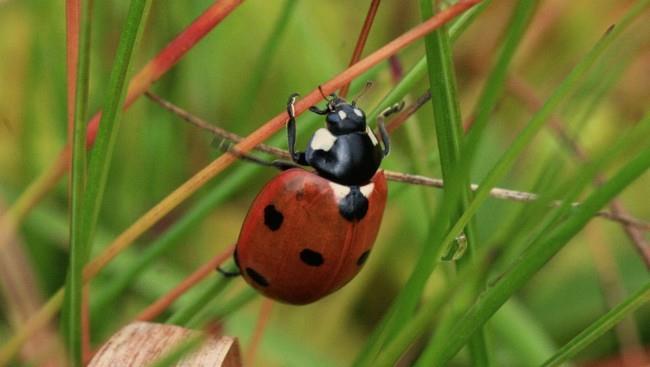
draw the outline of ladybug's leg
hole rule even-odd
[[[404,106],[404,101],[397,103],[381,112],[377,119],[377,123],[381,139],[382,139],[384,156],[388,155],[390,148],[390,138],[385,126],[385,119],[389,116],[402,110]]]
[[[239,262],[237,249],[236,247],[233,253],[233,257],[234,263],[236,267],[236,270],[226,270],[224,269],[220,266],[217,267],[217,271],[225,277],[227,278],[234,277],[241,275],[240,267]]]
[[[330,112],[329,109],[326,108],[322,110],[320,109],[316,106],[313,106],[309,108],[310,111],[317,114],[322,115],[326,115]]]
[[[295,102],[298,95],[297,93],[291,94],[287,103],[287,112],[289,116],[289,119],[287,123],[288,142],[288,146],[291,157],[294,162],[300,165],[308,165],[305,156],[304,152],[295,152],[296,132],[295,109]]]
[[[227,278],[229,278],[239,276],[241,275],[241,273],[239,269],[232,271],[226,270],[220,267],[217,267],[217,271],[222,275]]]

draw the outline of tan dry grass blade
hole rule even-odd
[[[121,329],[107,341],[90,362],[89,367],[107,367],[111,366],[132,367],[148,366],[174,349],[178,344],[200,333],[176,326],[141,322],[134,322]],[[207,336],[202,345],[196,350],[191,352],[179,361],[175,366],[189,367],[194,366],[242,367],[238,342],[236,338],[225,336]]]
[[[44,300],[37,283],[36,276],[19,240],[12,232],[6,232],[0,233],[7,245],[0,247],[0,290],[11,325],[16,328],[21,325],[40,309]],[[39,366],[65,366],[63,345],[52,324],[48,324],[32,336],[22,347],[20,355],[22,361]]]

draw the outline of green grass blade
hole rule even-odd
[[[433,323],[441,313],[441,308],[445,305],[437,297],[421,305],[421,311],[415,317],[410,319],[407,323],[396,335],[392,335],[391,339],[380,359],[378,365],[385,366],[394,364],[401,353],[405,351],[407,347]],[[510,244],[508,239],[513,238],[512,234],[508,235],[499,236],[503,240],[498,240],[486,246],[479,248],[476,258],[480,260],[475,264],[463,268],[458,275],[441,293],[441,298],[448,304],[455,304],[454,299],[457,295],[457,289],[463,285],[470,284],[484,276],[485,263],[493,256],[489,254],[502,253],[503,247]],[[623,152],[625,147],[643,145],[642,139],[650,132],[650,117],[647,117],[639,124],[626,133],[624,137],[604,151],[591,167],[577,179],[573,179],[577,186],[583,188],[589,185],[594,175],[606,165],[611,162]],[[539,217],[534,213],[543,210],[548,211],[552,198],[558,197],[551,195],[547,197],[541,196],[538,202],[528,204],[519,216],[527,216]],[[437,331],[443,335],[453,332],[457,319],[453,321],[450,328],[442,331]],[[435,348],[428,348],[425,352],[431,355],[438,353]],[[568,212],[571,208],[564,206],[564,214]],[[555,215],[561,209],[555,209],[550,215]],[[492,263],[488,268],[492,269],[496,266]],[[530,332],[535,334],[535,329]],[[497,262],[501,261],[499,256]]]
[[[611,310],[597,320],[566,344],[553,356],[543,363],[543,366],[557,366],[567,361],[606,332],[612,328],[623,319],[632,313],[641,306],[650,302],[650,282],[644,286],[616,307]]]
[[[484,324],[514,292],[518,290],[531,277],[575,235],[586,225],[593,215],[630,184],[650,167],[650,150],[648,146],[641,153],[622,168],[614,177],[588,197],[575,211],[571,217],[560,225],[550,234],[532,244],[519,262],[494,285],[487,290],[456,326],[441,354],[424,354],[422,358],[431,365],[443,365],[456,354],[478,327]]]
[[[381,101],[376,108],[368,114],[368,119],[373,120],[384,109],[393,104],[398,102],[404,98],[426,74],[427,68],[426,56],[419,61]],[[386,330],[400,325],[398,322],[392,321],[395,314],[394,310],[399,307],[396,301],[390,310],[375,329],[352,365],[356,367],[368,366],[372,365],[372,361],[379,352],[388,334]],[[451,26],[449,37],[452,42],[455,41],[471,22],[475,19],[476,15],[483,11],[489,2],[485,2],[468,11],[469,15],[459,19]],[[431,226],[433,228],[438,228],[443,226],[446,222],[441,215],[436,218],[437,223]],[[451,192],[450,196],[453,196],[454,190],[450,190]]]
[[[230,283],[231,285],[230,279],[224,277],[219,274],[215,274],[210,280],[209,286],[199,295],[187,305],[172,315],[165,323],[175,324],[181,326],[187,326],[187,323],[212,299],[219,296],[226,288]]]
[[[83,203],[86,180],[86,121],[89,84],[89,77],[92,1],[82,1],[80,10],[79,23],[80,28],[77,68],[74,119],[74,126],[72,146],[72,159],[70,201],[71,210],[70,223],[69,269],[66,282],[65,303],[65,309],[62,316],[62,322],[65,332],[65,336],[72,365],[77,366],[82,366],[81,331],[81,313],[83,280],[82,275],[86,250],[84,246],[83,237],[84,232]]]
[[[152,0],[133,0],[130,4],[124,27],[121,34],[108,84],[105,102],[95,142],[92,150],[89,164],[88,181],[84,211],[85,221],[85,243],[86,252],[84,256],[89,257],[92,245],[92,240],[104,193],[115,143],[120,123],[122,108],[126,93],[128,72],[132,61],[134,52],[145,25],[150,6]]]
[[[215,297],[209,302],[203,305],[203,307],[187,322],[186,326],[190,328],[199,328],[210,322],[217,320],[223,320],[232,313],[238,310],[252,301],[258,298],[260,294],[250,287],[246,287],[234,296],[226,301],[222,299]]]
[[[121,38],[109,86],[108,99],[97,141],[91,157],[87,181],[85,176],[86,154],[86,109],[88,89],[88,61],[89,47],[91,6],[90,2],[83,7],[81,23],[84,28],[80,36],[80,49],[79,72],[80,78],[85,72],[85,87],[77,83],[77,109],[75,115],[75,129],[73,151],[73,193],[71,202],[73,207],[71,245],[70,252],[70,273],[66,288],[67,337],[70,349],[70,354],[75,365],[81,365],[81,305],[83,282],[83,268],[90,255],[92,233],[105,185],[112,147],[117,129],[112,129],[124,97],[126,74],[136,39],[143,23],[142,18],[149,6],[150,0],[132,1],[124,31]],[[84,190],[78,189],[85,186]]]
[[[467,268],[451,280],[443,290],[436,295],[422,307],[422,311],[417,313],[414,317],[410,318],[399,331],[390,338],[373,365],[380,366],[393,366],[398,362],[399,358],[407,349],[409,345],[431,325],[441,315],[443,307],[462,289],[462,285],[468,283],[475,283],[485,271],[487,261],[476,263],[472,268],[470,272]]]
[[[386,108],[402,100],[405,96],[411,92],[419,81],[423,79],[427,72],[427,67],[426,56],[423,56],[403,77],[368,115],[368,120],[373,120]],[[449,29],[449,38],[453,44],[482,11],[483,11],[492,0],[484,0],[484,1],[465,12],[453,22]]]
[[[433,114],[435,124],[443,178],[448,177],[455,164],[460,160],[460,150],[462,142],[462,131],[460,109],[457,99],[457,91],[450,44],[447,34],[447,27],[442,27],[424,38],[428,71],[429,82],[432,96]],[[427,18],[433,16],[433,7],[432,0],[420,0],[422,18]]]
[[[490,191],[507,173],[523,150],[527,147],[546,122],[556,107],[574,90],[579,81],[595,61],[604,51],[640,13],[643,8],[650,4],[650,0],[646,0],[639,3],[629,11],[621,22],[614,28],[609,30],[574,68],[558,87],[542,107],[531,119],[481,183],[479,189],[475,192],[474,196],[466,210],[443,239],[441,247],[443,248],[449,245],[466,225],[489,196]],[[454,172],[450,180],[452,186],[457,180],[457,176],[462,172]]]
[[[187,355],[196,350],[197,350],[206,339],[206,334],[198,333],[189,336],[170,348],[169,351],[153,362],[147,365],[150,367],[169,367],[178,365],[178,362]]]
[[[462,123],[451,47],[446,26],[424,37],[425,45],[434,121],[443,179],[448,180],[452,171],[460,168],[461,159],[460,155],[462,144]],[[489,364],[483,332],[479,331],[470,342],[470,352],[473,365],[478,366],[485,366]],[[461,216],[469,200],[470,194],[469,182],[466,175],[460,179],[463,187],[458,198],[450,195],[444,195],[443,200],[457,201],[452,205],[456,208],[449,218],[453,221]],[[460,268],[466,263],[473,254],[477,234],[471,221],[463,231],[467,239],[467,248],[468,256],[457,262]],[[410,289],[412,309],[406,309],[398,312],[407,317],[411,315],[424,288],[426,282],[422,282],[420,288]],[[433,0],[420,0],[421,15],[424,19],[433,16]],[[435,264],[437,259],[429,257],[428,262]],[[450,252],[448,259],[453,258],[454,254]]]
[[[283,38],[287,28],[298,4],[292,0],[285,0],[282,10],[275,23],[267,41],[265,43],[253,68],[247,85],[244,89],[244,95],[238,107],[235,120],[242,122],[248,120],[252,110],[251,105],[255,103],[256,97],[259,93],[264,80],[267,74],[268,70],[270,70],[273,59]]]
[[[518,365],[522,367],[536,367],[553,354],[556,349],[553,342],[544,332],[541,328],[538,321],[525,309],[525,306],[512,297],[492,318],[488,325],[490,330],[501,337],[508,345],[508,349],[518,356]]]
[[[510,65],[516,51],[530,23],[539,2],[538,0],[521,0],[517,4],[510,19],[510,23],[507,29],[504,41],[498,56],[490,73],[472,114],[474,117],[474,122],[467,137],[463,157],[469,162],[468,167],[472,165],[473,157],[479,145],[490,116],[496,105],[502,96]]]
[[[555,107],[569,94],[574,90],[576,84],[597,58],[607,47],[629,24],[642,10],[642,6],[637,6],[628,13],[618,27],[609,31],[605,35],[575,68],[556,90],[541,110],[536,113],[523,131],[484,180],[467,209],[437,247],[439,251],[449,245],[466,225],[481,205],[487,198],[489,191],[507,172],[518,156],[541,128]],[[457,188],[461,172],[456,171],[448,181],[451,186],[450,192]],[[417,270],[421,267],[431,267],[425,262],[420,260],[426,257],[423,255],[416,266]],[[392,310],[401,309],[400,297]],[[445,205],[449,208],[449,203],[442,202],[443,206],[440,212],[446,214]],[[395,317],[393,313],[389,313],[388,320]],[[423,283],[422,278],[418,282]],[[404,288],[410,288],[409,284]],[[434,356],[431,352],[428,356]],[[430,360],[424,357],[424,361]],[[453,193],[448,194],[453,197]],[[371,342],[377,343],[372,339]]]
[[[213,301],[212,307],[207,307],[199,313],[202,319],[207,320],[211,319],[214,320],[223,319],[259,297],[261,296],[256,290],[250,287],[246,287],[226,302],[220,302],[217,304]],[[192,322],[189,324],[195,326]]]

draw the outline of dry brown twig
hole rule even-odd
[[[134,322],[125,326],[111,337],[97,353],[90,363],[89,367],[136,366],[151,366],[161,359],[183,347],[184,343],[195,343],[194,348],[174,366],[205,366],[242,367],[240,349],[236,338],[225,336],[220,336],[208,328],[202,331],[190,330],[174,325],[158,324],[142,322]]]
[[[196,116],[153,93],[147,91],[146,96],[175,115],[197,127],[210,132],[223,139],[237,143],[244,138],[238,135],[218,127]],[[438,188],[444,188],[444,183],[442,179],[434,178],[418,175],[385,170],[384,172],[387,179],[391,181]],[[538,195],[534,193],[498,188],[494,188],[489,192],[493,198],[521,202],[530,202],[538,199]],[[607,211],[599,211],[597,216],[629,226],[642,231],[650,231],[650,224],[628,215],[622,215]],[[427,101],[431,94],[427,92],[418,98],[414,104],[406,108],[404,112],[394,118],[387,127],[388,131],[392,131],[401,125],[412,114]],[[253,149],[270,154],[281,159],[290,159],[289,153],[284,150],[264,144],[258,144]],[[470,188],[474,191],[478,190],[478,184],[472,184]],[[554,205],[558,206],[563,203],[555,200]],[[573,203],[577,207],[580,203]]]

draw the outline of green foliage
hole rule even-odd
[[[638,336],[642,346],[650,342],[647,268],[619,224],[593,216],[616,198],[634,218],[650,218],[647,202],[650,158],[647,76],[639,65],[649,32],[648,0],[623,3],[612,0],[594,3],[589,13],[574,3],[519,0],[510,7],[486,0],[423,41],[410,45],[390,63],[380,64],[353,82],[349,96],[355,96],[369,79],[375,84],[359,102],[373,127],[379,111],[403,99],[409,104],[432,86],[432,99],[393,134],[391,155],[384,162],[385,169],[444,178],[445,190],[390,182],[390,197],[378,239],[366,267],[353,282],[320,302],[302,307],[276,305],[255,360],[266,366],[344,365],[365,366],[418,365],[550,365],[614,358],[633,346],[622,344],[613,328]],[[148,0],[94,3],[93,16],[83,13],[70,194],[66,178],[24,219],[19,238],[30,259],[39,284],[24,286],[48,301],[48,313],[61,303],[64,281],[68,291],[61,325],[54,325],[76,365],[80,364],[82,266],[155,204],[221,153],[211,145],[213,138],[143,98],[126,111],[121,110],[129,77],[212,3],[153,2],[147,19]],[[156,93],[196,115],[243,136],[281,110],[290,92],[304,93],[346,68],[369,3],[338,1],[328,5],[288,0],[280,2],[245,2],[153,86]],[[244,162],[233,165],[140,238],[93,279],[90,288],[91,339],[94,348],[210,258],[235,242],[249,203],[274,171]],[[0,6],[0,54],[0,79],[13,87],[0,89],[0,204],[8,209],[35,177],[51,164],[66,140],[65,102],[64,3],[7,1]],[[259,313],[260,296],[240,279],[225,280],[214,274],[174,303],[158,320],[198,329],[215,320],[222,320],[225,333],[239,337],[244,350],[248,345]],[[432,4],[456,2],[422,0],[418,2],[382,1],[364,56],[436,12]],[[31,365],[15,356],[25,323],[12,323],[10,294],[2,287],[0,323],[0,364]],[[524,203],[493,199],[489,191],[496,186],[539,194],[537,201]],[[104,111],[95,148],[85,157],[85,121],[99,109]],[[299,146],[304,146],[323,118],[306,114],[298,119]],[[469,251],[458,261],[441,261],[461,233],[468,237]],[[197,344],[195,340],[171,352],[161,365],[169,365]],[[286,148],[283,131],[266,143]],[[577,159],[571,144],[579,145],[587,159]],[[531,92],[523,94],[514,81],[523,81]],[[462,123],[472,120],[472,128],[464,135]],[[406,71],[400,80],[393,79],[401,67]],[[559,139],[558,124],[569,139]],[[616,27],[599,37],[612,22]]]
[[[119,124],[119,117],[126,93],[127,75],[139,37],[143,30],[151,0],[135,0],[131,3],[117,51],[108,86],[101,122],[89,161],[88,174],[86,178],[86,123],[87,119],[86,108],[88,95],[90,42],[92,2],[82,2],[82,27],[79,51],[80,56],[77,89],[73,151],[73,172],[71,201],[72,205],[71,227],[70,270],[66,287],[67,308],[63,318],[67,320],[68,340],[74,365],[82,365],[81,336],[81,310],[83,282],[83,268],[90,255],[94,230],[101,205]]]

